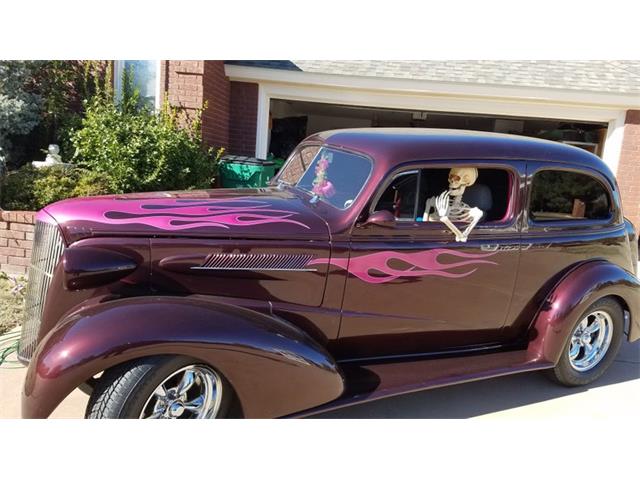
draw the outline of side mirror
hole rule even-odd
[[[375,225],[383,227],[390,228],[394,227],[396,223],[396,219],[392,213],[386,210],[383,210],[372,213],[365,222],[363,222],[362,226],[371,225]]]

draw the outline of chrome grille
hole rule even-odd
[[[234,253],[217,253],[209,256],[203,264],[198,267],[192,267],[192,269],[211,270],[266,270],[293,271],[316,270],[304,268],[315,256],[311,254],[288,254],[270,253],[256,254]]]
[[[25,299],[25,306],[22,332],[17,354],[21,360],[29,361],[35,350],[47,292],[50,285],[54,270],[64,249],[64,244],[57,225],[43,222],[37,220],[34,231],[34,243],[30,265],[28,271],[28,281]]]

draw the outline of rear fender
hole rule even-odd
[[[562,278],[549,294],[543,303],[534,320],[530,333],[530,340],[528,346],[528,356],[530,360],[557,364],[573,326],[591,304],[603,297],[613,296],[623,300],[630,315],[629,330],[629,341],[634,341],[640,338],[640,282],[633,274],[614,264],[603,260],[593,260],[579,265]]]
[[[283,320],[240,307],[209,300],[204,296],[184,297],[139,297],[113,301],[87,308],[71,314],[58,324],[40,343],[29,365],[22,398],[22,414],[24,418],[46,418],[73,389],[103,370],[133,359],[155,355],[185,355],[215,367],[228,379],[236,392],[246,417],[261,418],[283,416],[331,401],[341,395],[344,388],[342,376],[337,365],[324,348],[298,328]]]

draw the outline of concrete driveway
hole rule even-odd
[[[540,372],[526,373],[399,396],[326,413],[314,418],[452,418],[457,419],[477,417],[484,418],[541,419],[576,416],[603,419],[637,417],[640,403],[640,341],[632,344],[625,342],[616,360],[605,375],[589,387],[569,389],[551,383]],[[20,393],[26,369],[0,367],[0,418],[20,418]],[[52,418],[83,418],[88,397],[77,389],[53,413]]]

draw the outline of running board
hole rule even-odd
[[[342,367],[345,380],[346,389],[342,396],[331,402],[288,416],[293,419],[321,413],[344,407],[398,395],[478,380],[537,370],[552,368],[553,364],[549,362],[540,362],[528,358],[526,350],[521,350],[479,355],[387,363],[347,364]]]

